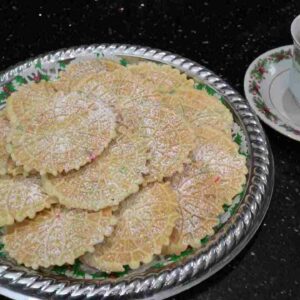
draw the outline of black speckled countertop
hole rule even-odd
[[[173,0],[89,1],[46,1],[49,3],[33,6],[30,1],[18,1],[0,0],[0,18],[1,22],[0,37],[1,42],[0,53],[0,69],[4,69],[15,63],[44,52],[74,45],[107,42],[128,43],[146,45],[174,52],[194,60],[208,67],[225,79],[243,94],[243,81],[246,68],[256,56],[270,49],[283,45],[291,44],[289,28],[293,18],[300,13],[300,0],[257,0],[245,1],[235,0],[205,1]],[[276,177],[275,188],[271,205],[263,224],[253,239],[237,258],[214,276],[197,286],[171,299],[210,299],[214,300],[261,299],[300,299],[300,144],[281,135],[264,125],[272,147],[276,168]]]

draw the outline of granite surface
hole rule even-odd
[[[288,1],[284,0],[220,1],[157,0],[141,1],[48,1],[35,6],[29,1],[12,1],[0,0],[0,18],[1,22],[0,37],[1,42],[0,53],[0,70],[28,58],[47,51],[75,45],[106,42],[128,43],[146,45],[174,52],[199,62],[219,74],[243,94],[243,78],[247,67],[256,56],[270,49],[291,43],[289,28],[291,21],[300,11],[300,0]],[[253,239],[237,258],[214,276],[197,286],[171,299],[210,299],[214,300],[259,299],[300,299],[300,143],[290,140],[264,125],[273,150],[276,168],[276,180],[274,193],[271,205],[263,224]]]

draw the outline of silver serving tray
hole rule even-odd
[[[264,132],[257,118],[246,101],[224,81],[209,70],[195,62],[172,53],[146,47],[116,44],[102,44],[96,45],[75,47],[52,52],[26,61],[8,69],[0,74],[0,86],[5,84],[34,65],[41,63],[50,64],[58,61],[87,56],[93,53],[100,53],[105,57],[116,57],[128,59],[145,60],[168,64],[180,70],[198,82],[206,84],[222,96],[231,110],[236,123],[240,126],[245,136],[249,154],[247,162],[249,171],[245,192],[236,212],[209,241],[205,246],[193,253],[173,263],[167,265],[157,270],[141,270],[120,278],[100,280],[71,278],[47,273],[42,271],[35,271],[17,265],[7,258],[0,258],[0,293],[15,298],[23,299],[25,296],[34,299],[59,299],[64,298],[73,299],[116,299],[124,298],[137,299],[163,299],[181,292],[201,282],[215,273],[232,260],[245,246],[253,236],[264,218],[270,202],[274,183],[274,170],[273,159],[270,147]]]

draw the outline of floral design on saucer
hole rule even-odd
[[[292,62],[293,54],[293,46],[291,45],[271,50],[263,54],[255,60],[252,63],[247,70],[244,81],[244,88],[246,97],[253,109],[257,112],[259,117],[266,123],[283,134],[300,141],[300,130],[296,128],[281,117],[276,110],[269,103],[266,99],[262,89],[268,85],[271,77],[276,77],[279,72],[280,67],[279,64],[285,64],[285,68],[289,68],[288,64]]]

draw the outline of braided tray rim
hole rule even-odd
[[[95,45],[82,46],[59,50],[26,61],[12,67],[0,74],[0,85],[10,80],[23,70],[38,62],[52,62],[63,60],[98,51],[106,55],[135,57],[168,64],[177,68],[194,78],[212,87],[226,99],[244,131],[248,142],[250,158],[249,175],[245,194],[237,212],[207,245],[193,255],[171,267],[165,267],[159,272],[128,279],[124,278],[113,282],[101,282],[41,275],[25,268],[21,269],[8,262],[0,260],[0,290],[13,293],[15,295],[28,295],[41,299],[55,298],[82,299],[110,299],[123,297],[133,299],[149,298],[162,299],[178,293],[199,283],[215,273],[230,261],[239,253],[252,237],[261,223],[270,203],[274,182],[274,164],[270,147],[260,123],[247,102],[233,89],[224,81],[208,69],[195,62],[175,54],[147,47],[123,44],[101,44]]]

